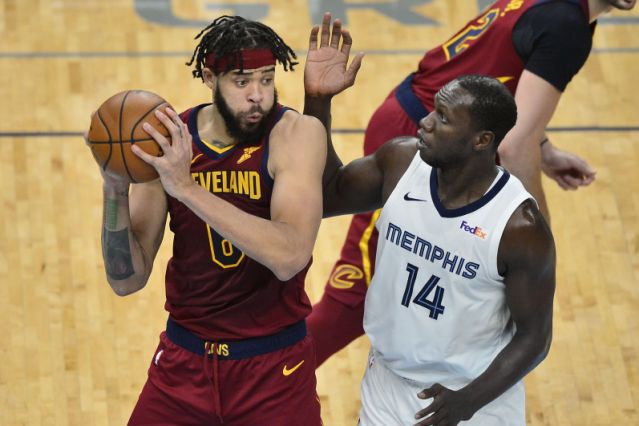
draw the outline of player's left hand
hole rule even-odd
[[[320,26],[314,26],[310,32],[309,46],[304,73],[305,95],[311,97],[331,97],[353,85],[364,55],[361,51],[356,55],[347,69],[347,65],[352,44],[352,39],[349,32],[343,28],[340,19],[335,19],[331,32],[331,14],[327,12],[324,15],[321,27],[321,35],[318,48],[318,35],[320,31]]]
[[[541,167],[544,174],[557,182],[560,187],[565,190],[575,190],[582,186],[588,186],[594,181],[596,172],[589,166],[587,162],[575,154],[555,148],[551,143],[545,143],[541,148]]]
[[[423,399],[433,398],[432,403],[427,407],[417,412],[414,418],[419,419],[425,418],[414,425],[416,426],[452,426],[457,425],[460,421],[469,419],[473,413],[468,405],[468,398],[459,391],[454,391],[436,383],[429,388],[425,389],[418,394],[418,398]]]
[[[112,187],[116,187],[120,188],[120,192],[124,192],[128,193],[128,185],[132,182],[124,177],[119,175],[100,165],[99,169],[102,176],[105,184]],[[83,136],[84,142],[87,147],[90,147],[91,145],[89,141],[89,128],[83,132]],[[96,110],[91,113],[90,120],[91,122],[98,110]]]

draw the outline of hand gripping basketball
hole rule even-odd
[[[138,157],[151,166],[158,172],[164,188],[169,195],[179,199],[181,191],[194,184],[190,174],[190,167],[192,156],[192,139],[186,124],[182,122],[178,114],[170,108],[155,111],[154,114],[164,128],[168,130],[170,137],[166,136],[158,130],[158,126],[152,126],[147,122],[143,123],[143,128],[157,143],[164,154],[158,157],[147,153],[137,145],[132,146],[132,150]]]
[[[142,129],[142,122],[149,122],[159,130],[164,136],[168,137],[169,133],[153,113],[159,109],[163,109],[170,106],[163,98],[153,93],[141,90],[131,90],[118,93],[105,101],[91,117],[91,126],[85,137],[95,159],[101,168],[103,173],[112,176],[134,183],[150,181],[158,177],[156,170],[151,166],[132,153],[131,147],[135,145],[153,156],[162,156],[162,151],[154,139]]]

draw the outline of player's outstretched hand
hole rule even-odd
[[[416,426],[456,426],[460,421],[469,419],[473,413],[468,405],[468,398],[459,391],[453,391],[437,383],[432,386],[420,392],[417,396],[421,399],[426,399],[433,398],[430,405],[416,413],[415,419],[423,419],[414,425]]]
[[[331,32],[331,14],[328,12],[324,14],[320,35],[320,26],[315,26],[311,29],[308,52],[305,67],[304,80],[306,96],[315,97],[331,97],[353,85],[364,55],[362,52],[357,53],[347,68],[352,41],[349,31],[343,28],[340,20],[336,19],[333,24]],[[320,36],[318,44],[318,34]]]
[[[190,165],[192,157],[192,139],[187,126],[180,118],[178,114],[170,108],[166,108],[164,112],[156,109],[155,115],[169,131],[171,139],[171,144],[167,138],[148,123],[143,123],[143,128],[159,145],[164,155],[157,157],[150,155],[134,144],[130,147],[136,155],[156,169],[160,177],[163,187],[168,194],[179,199],[180,191],[190,186],[193,182],[190,175]]]
[[[575,190],[582,186],[588,186],[594,181],[596,172],[589,166],[587,162],[578,156],[572,153],[558,149],[548,142],[542,146],[541,165],[542,171],[550,178],[556,181],[561,188],[565,190]]]

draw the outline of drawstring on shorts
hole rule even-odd
[[[237,360],[246,359],[272,352],[288,347],[302,340],[307,335],[306,322],[302,320],[290,325],[276,333],[271,335],[261,336],[236,341],[220,342],[213,342],[205,340],[185,328],[169,317],[167,321],[166,336],[175,344],[193,353],[203,357],[203,371],[211,385],[212,399],[216,416],[223,424],[219,371],[219,363],[228,360]]]
[[[224,423],[222,415],[222,411],[220,394],[219,383],[219,363],[216,346],[214,342],[205,341],[205,356],[203,357],[204,371],[212,386],[212,394],[215,413],[222,424]],[[208,354],[212,354],[212,372],[210,368],[211,367]]]

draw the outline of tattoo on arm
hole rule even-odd
[[[129,231],[128,227],[122,230],[116,231],[118,215],[118,199],[106,199],[104,203],[104,212],[103,247],[106,273],[111,279],[118,280],[123,280],[133,275],[134,271],[129,240]],[[120,194],[126,196],[129,194]]]
[[[106,199],[104,205],[104,226],[106,230],[114,230],[117,224],[117,220],[118,204],[117,200],[113,199]]]
[[[109,231],[105,226],[103,237],[104,241],[105,267],[107,275],[114,280],[123,280],[133,275],[134,271],[129,240],[129,232],[128,228],[118,231]]]

